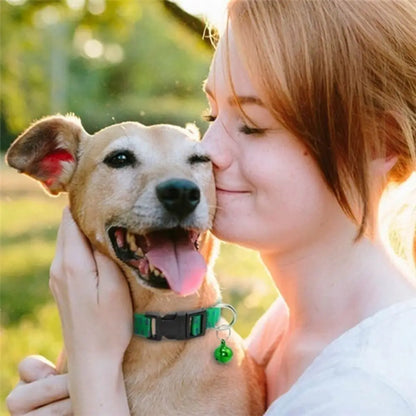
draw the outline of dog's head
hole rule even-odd
[[[84,130],[79,119],[73,116],[51,116],[36,122],[18,137],[7,152],[6,159],[9,165],[41,182],[49,193],[56,195],[61,192],[68,192],[72,215],[93,246],[116,260],[127,274],[134,277],[137,282],[152,289],[171,289],[180,294],[186,295],[198,289],[205,274],[206,264],[198,250],[201,235],[211,226],[215,208],[215,189],[210,160],[202,150],[196,132],[169,125],[145,126],[134,121],[109,126],[91,136]]]

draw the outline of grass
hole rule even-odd
[[[1,319],[1,334],[0,345],[1,361],[0,390],[0,415],[7,415],[4,399],[17,382],[17,366],[20,360],[30,354],[41,354],[54,361],[59,353],[62,343],[58,312],[48,288],[49,267],[54,254],[56,234],[63,208],[67,203],[65,195],[54,199],[49,196],[32,180],[1,164],[0,168],[1,178],[0,211],[1,240],[0,265],[1,288],[0,293]],[[247,336],[254,323],[267,308],[276,296],[272,283],[254,252],[233,246],[224,244],[215,267],[217,276],[223,289],[223,300],[234,305],[238,312],[238,320],[235,328],[243,336]]]

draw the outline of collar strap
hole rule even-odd
[[[221,307],[210,307],[212,308],[200,309],[192,311],[169,314],[162,316],[158,314],[149,313],[143,314],[134,314],[134,334],[148,339],[160,341],[164,337],[168,339],[181,340],[196,338],[204,335],[207,328],[214,328],[219,320],[221,315]]]

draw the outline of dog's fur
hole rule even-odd
[[[197,292],[181,297],[171,290],[152,287],[140,278],[134,269],[117,257],[108,233],[109,226],[123,226],[135,234],[143,235],[157,229],[180,227],[204,232],[210,228],[215,208],[215,189],[210,162],[201,150],[194,132],[170,125],[159,125],[147,127],[135,122],[128,122],[110,126],[91,136],[84,130],[78,118],[58,115],[42,119],[31,126],[15,140],[5,157],[9,165],[41,182],[51,194],[68,192],[72,216],[93,246],[117,262],[125,275],[130,287],[134,313],[155,312],[162,314],[212,307],[220,298],[218,285],[210,270]],[[219,344],[215,329],[208,329],[205,336],[185,341],[170,340],[154,341],[134,336],[126,352],[123,367],[131,414],[143,416],[166,415],[262,415],[265,409],[265,389],[263,372],[245,353],[241,339],[234,331],[226,342],[234,350],[234,358],[227,364],[218,364],[213,357],[213,352]],[[192,213],[181,219],[175,218],[166,211],[156,196],[155,189],[158,184],[172,178],[184,178],[196,184],[201,192],[200,202]],[[200,250],[207,262],[212,265],[213,239],[205,232]],[[117,165],[117,154],[127,154],[129,161],[125,164],[120,156],[121,166]]]

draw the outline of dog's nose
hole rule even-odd
[[[156,188],[156,193],[159,200],[166,209],[168,211],[174,214],[178,217],[181,218],[192,212],[200,202],[200,191],[197,185],[191,181],[184,179],[171,179],[159,184]]]

